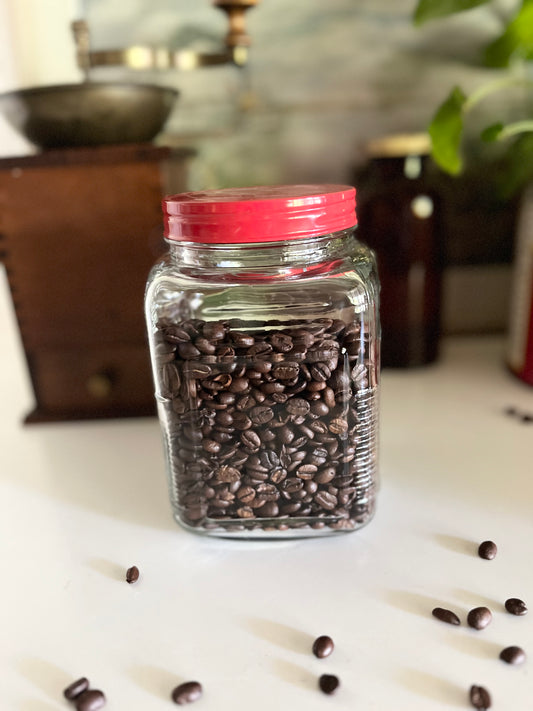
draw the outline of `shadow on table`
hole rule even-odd
[[[434,537],[437,543],[448,550],[466,555],[470,557],[476,556],[479,543],[462,537],[439,533],[435,533]]]
[[[275,674],[282,680],[302,688],[311,689],[315,689],[318,687],[317,676],[313,674],[306,668],[280,658],[272,660],[272,667]]]
[[[170,701],[173,689],[180,684],[186,681],[186,679],[159,667],[148,665],[136,665],[128,669],[128,673],[130,677],[140,688],[149,693],[160,698]]]
[[[126,568],[110,560],[102,558],[91,558],[87,564],[91,569],[112,580],[125,581],[126,575]]]
[[[480,638],[478,632],[472,632],[472,635],[449,635],[448,644],[456,650],[475,658],[497,660],[503,645],[488,641]]]
[[[16,665],[19,673],[45,694],[52,700],[58,701],[63,698],[63,691],[73,680],[66,671],[50,663],[35,657],[26,657],[19,660]],[[35,711],[45,711],[49,708],[44,702],[27,699],[27,706],[23,707],[25,711],[35,708]]]
[[[414,693],[424,697],[432,701],[459,707],[464,709],[468,704],[468,689],[465,689],[441,677],[413,668],[409,668],[405,667],[398,672],[397,681],[403,686]]]
[[[25,428],[27,451],[21,451],[15,467],[3,472],[3,477],[9,477],[17,484],[22,484],[39,490],[46,494],[109,517],[153,528],[180,532],[171,515],[158,421],[146,418],[137,420],[107,420],[103,422],[44,424]]]
[[[263,640],[288,650],[308,655],[311,653],[314,638],[309,634],[290,626],[272,621],[264,618],[253,617],[245,620],[244,626],[257,637]]]
[[[56,711],[59,707],[56,705],[51,705],[45,702],[40,701],[35,699],[27,699],[19,706],[17,706],[17,711]]]
[[[432,610],[436,607],[450,608],[450,603],[434,597],[411,592],[411,591],[396,589],[392,589],[384,592],[384,598],[387,603],[396,608],[402,611],[421,616],[433,621],[438,624],[432,617]],[[466,615],[465,611],[451,608],[460,617]]]

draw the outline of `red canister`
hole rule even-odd
[[[533,385],[533,188],[529,188],[525,193],[521,208],[517,236],[513,278],[513,288],[511,300],[510,327],[507,354],[507,361],[511,371],[528,384]]]

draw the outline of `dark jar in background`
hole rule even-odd
[[[441,279],[443,263],[442,227],[438,195],[428,173],[430,142],[426,134],[411,134],[384,137],[370,142],[367,147],[368,163],[356,180],[358,191],[358,238],[376,252],[381,287],[382,367],[408,367],[419,366],[433,362],[438,355],[441,309]]]
[[[373,253],[355,237],[355,190],[350,186],[304,185],[219,190],[180,194],[164,200],[168,255],[150,273],[146,294],[146,315],[158,409],[163,435],[171,503],[176,520],[188,529],[205,534],[241,537],[314,536],[354,530],[369,521],[374,511],[377,477],[379,343],[378,284]]]

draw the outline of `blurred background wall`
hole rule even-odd
[[[457,82],[467,91],[485,80],[489,72],[477,63],[477,48],[499,32],[500,18],[484,7],[419,29],[412,25],[413,0],[264,0],[246,16],[252,41],[250,63],[243,69],[227,66],[184,72],[135,73],[117,68],[96,69],[90,78],[156,82],[177,87],[181,93],[160,144],[195,147],[197,154],[190,167],[190,189],[282,182],[356,182],[356,171],[365,161],[364,144],[371,138],[390,133],[424,130],[438,103]],[[80,80],[69,23],[82,14],[89,20],[94,49],[145,43],[177,48],[187,46],[216,50],[226,30],[226,17],[205,0],[29,0],[0,0],[0,90]],[[451,195],[463,195],[462,213],[447,237],[447,268],[445,277],[444,330],[457,332],[494,331],[506,327],[513,223],[508,204],[497,204],[486,182],[486,170],[480,165],[479,175],[467,176],[461,190],[443,179]],[[0,119],[0,156],[17,155],[34,150]],[[512,112],[518,96],[501,110]]]

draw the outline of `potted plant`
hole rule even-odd
[[[460,86],[454,86],[437,109],[429,127],[434,161],[450,175],[458,175],[464,168],[463,137],[474,109],[491,97],[508,91],[515,86],[533,90],[533,0],[517,0],[509,15],[500,14],[501,4],[493,0],[418,0],[414,13],[414,22],[418,25],[485,5],[497,10],[501,23],[500,33],[481,49],[481,60],[486,67],[503,70],[497,78],[482,84],[467,95]],[[515,259],[508,353],[507,360],[511,370],[529,384],[533,385],[533,187],[533,106],[530,115],[524,105],[524,115],[509,123],[496,116],[481,129],[479,137],[483,142],[502,145],[505,168],[503,182],[505,193],[509,196],[524,188],[520,213]]]

